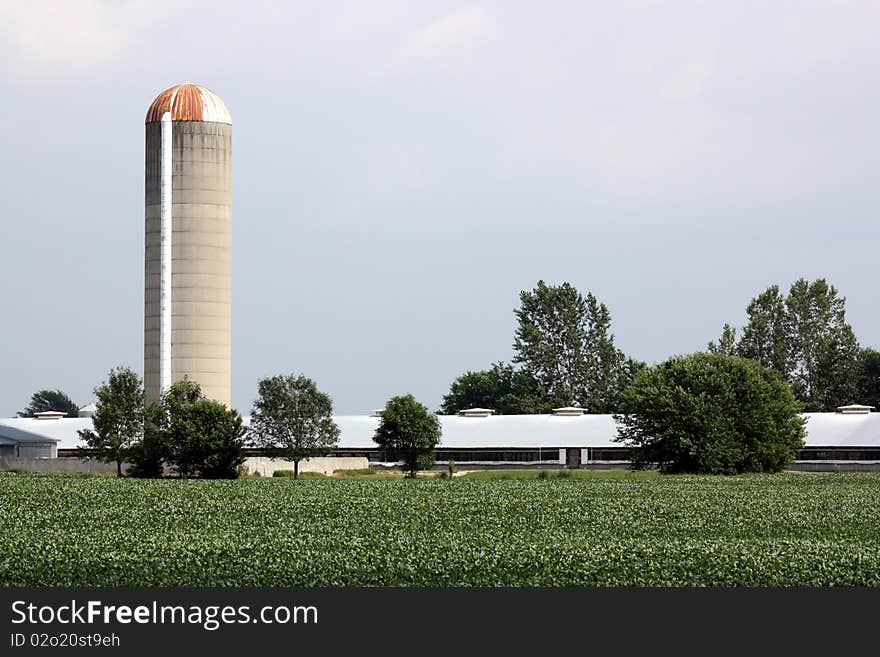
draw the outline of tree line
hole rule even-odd
[[[81,448],[81,454],[116,463],[118,476],[122,476],[123,463],[128,462],[131,476],[157,477],[162,475],[166,466],[178,475],[184,477],[221,478],[235,478],[244,459],[245,431],[240,414],[221,403],[205,398],[198,384],[186,379],[173,383],[163,394],[159,403],[147,404],[141,378],[130,368],[120,367],[110,371],[107,381],[95,388],[96,409],[92,417],[92,428],[79,430],[79,436],[87,447]]]
[[[452,382],[440,405],[440,413],[451,414],[473,407],[493,408],[498,414],[524,414],[547,413],[556,407],[579,406],[589,413],[615,413],[621,409],[621,394],[647,364],[626,354],[615,345],[610,311],[591,291],[584,295],[568,282],[551,286],[540,280],[533,290],[520,292],[513,343],[514,356],[511,363],[494,362],[486,369],[466,372]],[[794,282],[786,295],[774,284],[753,298],[745,309],[747,321],[740,330],[726,323],[719,338],[708,343],[707,351],[748,358],[781,375],[807,412],[831,411],[850,402],[880,405],[880,351],[860,345],[846,317],[845,298],[823,278],[811,282],[802,278]],[[68,417],[77,417],[77,405],[61,390],[41,390],[34,394],[30,404],[17,414],[22,417],[33,417],[35,413],[48,410],[64,411]],[[278,394],[279,380],[260,382],[260,396]]]
[[[238,412],[204,396],[199,385],[187,379],[175,382],[164,392],[158,403],[147,403],[141,378],[131,369],[123,367],[111,370],[107,380],[95,388],[96,409],[92,417],[92,428],[78,431],[85,447],[80,448],[81,455],[116,463],[118,477],[123,475],[123,463],[129,463],[128,475],[138,477],[162,477],[168,471],[176,476],[215,479],[237,478],[241,473],[247,446],[260,450],[262,455],[292,461],[297,479],[301,460],[326,455],[337,446],[340,430],[334,421],[332,399],[307,377],[292,374],[268,377],[258,381],[258,392],[247,429]],[[374,437],[375,443],[392,459],[399,460],[408,476],[414,477],[418,470],[432,467],[434,460],[434,447],[439,443],[441,432],[439,419],[411,395],[395,396],[387,402]]]
[[[520,306],[514,310],[516,321],[512,363],[495,362],[486,370],[469,371],[455,379],[443,399],[439,411],[450,415],[471,407],[491,408],[500,414],[548,413],[554,407],[579,406],[589,413],[618,413],[622,407],[622,396],[637,374],[648,367],[644,362],[625,354],[615,344],[609,309],[590,292],[584,295],[569,283],[550,285],[541,280],[533,290],[520,292]],[[708,343],[708,351],[750,359],[782,376],[805,411],[833,411],[839,406],[855,402],[877,405],[880,401],[880,351],[861,346],[846,319],[845,298],[823,278],[811,282],[799,278],[784,296],[775,284],[755,297],[746,308],[747,322],[740,332],[726,323],[718,340]]]
[[[625,355],[615,344],[611,328],[611,315],[606,305],[589,292],[585,296],[568,282],[555,286],[539,281],[533,290],[520,292],[520,307],[514,310],[517,322],[513,345],[513,363],[495,362],[487,370],[469,371],[455,379],[441,402],[440,412],[453,415],[466,408],[479,407],[490,408],[501,414],[549,413],[555,407],[580,406],[593,413],[610,413],[618,408],[621,393],[646,364]]]
[[[656,466],[671,472],[731,473],[780,470],[803,444],[805,429],[801,411],[831,411],[852,401],[877,405],[880,398],[880,352],[860,345],[846,319],[845,300],[827,281],[798,279],[784,296],[775,284],[757,296],[746,307],[747,322],[740,331],[725,323],[719,340],[708,343],[708,352],[674,357],[651,367],[623,353],[615,344],[609,309],[591,293],[583,295],[567,282],[555,287],[539,281],[535,289],[520,293],[512,363],[496,362],[486,370],[468,372],[454,380],[440,410],[449,415],[470,407],[489,407],[502,414],[545,413],[558,406],[579,406],[592,413],[613,413],[619,428],[618,440],[630,448],[633,467]],[[97,400],[92,429],[79,432],[92,454],[116,464],[119,475],[126,460],[135,476],[161,476],[167,469],[181,477],[227,478],[237,476],[245,457],[246,430],[237,412],[203,396],[198,385],[185,379],[172,385],[157,404],[146,404],[141,379],[130,369],[118,368],[95,391]],[[340,431],[332,418],[332,400],[305,376],[281,375],[260,380],[251,418],[249,441],[267,455],[293,461],[295,477],[302,459],[323,455],[336,447]],[[439,419],[410,394],[388,400],[373,439],[389,457],[399,460],[410,476],[434,463],[434,450],[441,437]],[[47,410],[46,404],[64,404],[63,392],[40,390],[21,416]]]

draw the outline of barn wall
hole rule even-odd
[[[100,472],[116,472],[116,463],[105,463],[92,459],[82,459],[73,457],[57,458],[47,458],[0,456],[0,470],[17,469],[36,472],[54,472],[77,473]],[[123,471],[127,470],[127,465],[123,462]]]
[[[57,455],[57,447],[55,441],[44,443],[19,443],[16,447],[14,454],[19,457],[40,458],[55,458]]]

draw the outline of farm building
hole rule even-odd
[[[28,431],[15,426],[3,426],[0,430],[0,457],[6,456],[19,457],[34,457],[53,458],[57,456],[57,446],[60,440],[40,434]]]
[[[578,409],[557,409],[554,414],[494,416],[488,409],[473,409],[458,416],[439,416],[442,427],[442,440],[436,451],[438,462],[454,461],[459,465],[510,466],[536,465],[577,468],[627,463],[627,448],[614,441],[618,431],[612,415],[585,415]],[[871,412],[869,407],[843,407],[836,413],[808,413],[805,447],[799,451],[798,462],[805,466],[844,462],[880,468],[880,414]],[[82,446],[77,431],[92,427],[91,417],[74,418],[22,418],[0,419],[0,455],[53,457],[74,456],[76,448]],[[366,457],[371,463],[386,463],[385,456],[379,451],[372,438],[380,420],[379,412],[361,416],[338,416],[334,418],[341,430],[339,445],[331,456],[346,457]]]

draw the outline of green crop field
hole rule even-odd
[[[39,585],[352,586],[374,585],[479,586],[677,585],[880,586],[880,476],[869,474],[786,474],[771,476],[716,477],[592,475],[588,478],[405,480],[263,478],[234,481],[145,480],[6,473],[0,474],[0,583],[9,586]]]

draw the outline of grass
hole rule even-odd
[[[513,480],[571,479],[580,480],[653,480],[663,476],[655,471],[634,471],[622,469],[594,470],[570,470],[499,469],[467,472],[460,474],[455,478],[484,481]]]
[[[333,471],[333,477],[350,478],[371,477],[377,474],[377,470],[371,467],[370,468],[358,469],[339,469]]]
[[[0,473],[0,584],[8,586],[376,586],[880,586],[880,475],[865,473],[790,474],[728,477],[664,476],[653,473],[583,471],[570,479],[481,479],[474,474],[443,481],[436,479],[320,478],[296,481],[286,477],[221,481],[88,478],[49,474]]]
[[[116,472],[105,471],[83,472],[66,472],[63,470],[52,471],[54,470],[48,470],[46,471],[39,471],[43,474],[50,474],[63,475],[74,478],[117,478],[118,476]],[[0,473],[17,474],[34,474],[35,471],[22,468],[10,468],[1,470]]]
[[[371,467],[363,469],[342,469],[334,470],[333,474],[333,478],[352,479],[384,480],[393,479],[405,479],[406,473],[399,469],[388,469],[378,470]],[[436,471],[424,471],[417,473],[416,477],[420,479],[431,479],[439,477],[442,472]]]
[[[398,470],[378,471],[373,468],[366,468],[364,469],[340,469],[334,470],[331,477],[341,479],[399,479],[404,477],[404,473]],[[299,479],[325,479],[329,476],[321,472],[301,471],[299,474]],[[274,478],[294,478],[294,471],[285,469],[283,470],[274,470],[272,476]],[[435,473],[421,473],[417,476],[421,478],[430,478],[435,476]],[[255,475],[247,475],[252,478]]]

